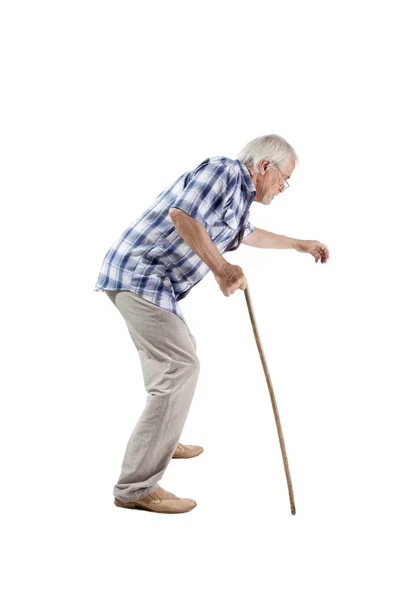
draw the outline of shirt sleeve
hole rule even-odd
[[[225,252],[233,251],[239,248],[244,238],[248,235],[253,232],[255,228],[252,225],[249,221],[249,217],[248,214],[246,220],[239,232],[224,251]]]
[[[186,186],[182,191],[170,204],[170,208],[175,207],[180,209],[188,214],[201,223],[210,232],[212,226],[222,215],[223,210],[229,199],[233,193],[237,184],[239,174],[226,163],[218,162],[204,162],[195,169],[192,177]]]
[[[243,239],[244,238],[250,234],[255,230],[255,228],[248,220],[246,221],[245,230],[243,235]]]

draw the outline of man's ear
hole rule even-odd
[[[264,159],[262,162],[262,163],[264,169],[264,173],[262,174],[266,174],[265,173],[268,169],[270,165],[270,161],[268,159]]]

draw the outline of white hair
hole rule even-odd
[[[266,159],[277,164],[283,166],[292,156],[297,165],[299,161],[296,153],[292,147],[286,140],[276,134],[271,134],[258,137],[252,140],[238,153],[237,158],[247,166],[252,165],[257,173],[259,164],[261,160]]]

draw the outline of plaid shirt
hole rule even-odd
[[[210,269],[182,238],[176,229],[169,215],[170,207],[177,207],[202,223],[211,239],[221,253],[236,250],[244,237],[255,231],[248,219],[249,208],[254,198],[256,191],[247,167],[238,159],[234,160],[223,156],[217,156],[206,159],[191,170],[187,171],[161,193],[147,210],[124,230],[105,255],[94,291],[113,290],[130,290],[162,308],[172,311],[185,322],[177,301],[185,297],[194,286],[201,281]]]

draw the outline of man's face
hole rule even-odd
[[[266,159],[262,160],[259,164],[259,172],[256,176],[256,180],[255,184],[256,190],[256,197],[253,199],[266,205],[271,204],[273,198],[284,190],[285,184],[284,179],[288,179],[291,175],[295,167],[295,162],[292,157],[285,164],[279,166],[280,171]]]

